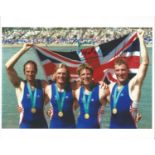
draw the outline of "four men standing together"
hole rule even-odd
[[[25,63],[24,68],[25,80],[22,80],[17,74],[14,67],[19,58],[33,46],[32,44],[24,44],[23,48],[7,61],[6,66],[7,72],[10,79],[16,90],[18,104],[21,109],[19,127],[22,128],[47,128],[47,124],[44,115],[44,105],[50,102],[53,109],[53,116],[51,117],[50,128],[98,128],[100,127],[98,119],[100,109],[106,102],[110,102],[111,111],[110,128],[136,128],[136,124],[138,117],[137,113],[138,109],[141,91],[142,84],[144,80],[147,70],[149,61],[147,50],[144,41],[144,30],[138,30],[137,33],[139,40],[140,44],[141,58],[141,63],[139,67],[137,75],[130,80],[128,78],[129,70],[128,65],[124,59],[118,59],[115,63],[114,68],[117,79],[117,83],[112,83],[108,86],[104,84],[100,85],[93,82],[93,68],[86,64],[81,64],[78,69],[78,73],[80,80],[80,85],[73,83],[69,81],[70,77],[68,69],[66,65],[60,64],[57,68],[55,72],[55,82],[49,85],[46,81],[36,79],[37,69],[37,64],[33,61],[29,61]],[[80,112],[76,124],[73,112],[78,106],[80,108]]]

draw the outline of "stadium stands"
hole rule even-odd
[[[21,28],[17,27],[19,28],[2,28],[2,41],[3,45],[22,44],[26,42],[31,42],[36,44],[40,44],[40,43],[44,44],[59,45],[75,45],[79,42],[84,45],[95,45],[107,42],[116,38],[118,38],[124,35],[134,31],[139,28],[84,28],[86,27],[78,28],[28,28]],[[148,44],[152,42],[152,29],[150,28],[142,28],[146,31],[146,36],[145,40],[147,44]]]

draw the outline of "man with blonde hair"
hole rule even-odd
[[[121,58],[116,61],[114,65],[115,74],[117,78],[117,83],[112,83],[108,86],[110,86],[110,101],[111,111],[110,128],[137,128],[136,124],[137,120],[138,109],[141,91],[141,89],[147,70],[149,62],[149,60],[147,50],[144,41],[144,31],[142,30],[138,30],[137,33],[139,40],[140,43],[141,57],[142,60],[138,70],[138,72],[130,81],[128,77],[129,72],[129,68],[127,62]]]
[[[105,104],[106,102],[106,98],[109,94],[109,90],[102,86],[94,83],[93,80],[93,68],[91,67],[87,64],[81,64],[78,68],[78,70],[77,71],[81,81],[81,86],[76,90],[75,91],[75,97],[77,101],[77,106],[81,107],[80,108],[80,114],[77,121],[77,128],[100,128],[99,117],[99,113],[101,106]]]

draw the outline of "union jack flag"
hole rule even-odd
[[[64,52],[49,50],[49,49],[37,46],[34,46],[34,50],[35,50],[41,62],[46,76],[51,78],[55,70],[56,64],[61,63],[62,63],[66,64],[69,68],[71,79],[75,79],[74,80],[78,78],[77,72],[76,71],[78,66],[83,63],[87,63],[93,67],[94,71],[94,73],[93,77],[96,82],[101,80],[110,81],[116,81],[116,80],[113,69],[115,60],[120,57],[124,57],[126,60],[129,66],[130,72],[130,77],[132,77],[137,73],[139,65],[140,65],[140,50],[139,41],[136,33],[132,33],[127,35],[126,35],[118,39],[115,39],[111,41],[97,46],[93,46],[88,48],[84,48],[80,50],[77,50],[69,52]]]

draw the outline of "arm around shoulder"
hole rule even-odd
[[[78,89],[72,91],[74,99],[73,106],[73,110],[76,110],[79,106],[78,101],[77,97],[78,99],[77,95],[78,97]]]
[[[51,87],[52,86],[46,83],[48,82],[44,81],[43,82],[44,87],[43,85],[44,89],[45,98],[44,103],[47,104],[48,104],[52,95]]]

